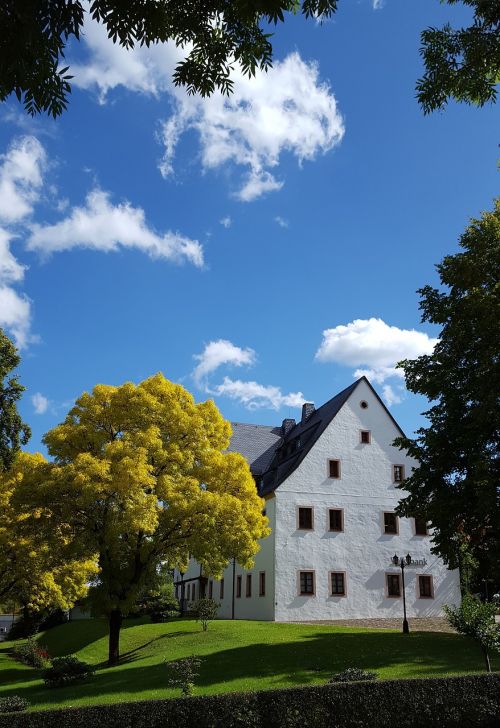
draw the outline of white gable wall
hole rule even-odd
[[[298,467],[276,491],[275,571],[276,575],[275,620],[282,621],[401,617],[403,608],[402,599],[386,597],[386,573],[402,573],[390,563],[393,554],[404,555],[409,552],[416,559],[427,559],[426,567],[408,567],[405,572],[408,616],[436,616],[442,613],[442,604],[459,603],[460,597],[458,573],[448,571],[441,561],[430,553],[430,537],[415,536],[413,519],[399,518],[399,535],[384,535],[383,512],[394,510],[403,493],[393,484],[392,464],[403,464],[407,474],[411,472],[412,461],[391,444],[400,433],[366,382],[362,381]],[[298,570],[315,570],[316,592],[315,596],[298,596]],[[329,597],[329,571],[342,571],[346,573],[347,593],[345,597]],[[314,510],[314,531],[297,530],[297,506],[312,506]],[[434,599],[422,599],[417,597],[417,573],[433,575]],[[344,532],[336,533],[328,531],[328,508],[342,508],[344,512]],[[337,479],[328,478],[328,459],[341,460],[341,478]],[[360,430],[370,430],[371,444],[360,444]],[[369,404],[367,410],[360,407],[362,399]]]

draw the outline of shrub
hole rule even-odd
[[[377,674],[373,672],[364,670],[359,668],[351,667],[333,675],[329,682],[332,683],[337,683],[367,681],[375,680],[377,678]]]
[[[169,609],[161,608],[152,610],[149,614],[151,622],[158,623],[165,622],[172,618],[177,617],[179,613],[178,609],[173,608]]]
[[[16,646],[13,650],[13,654],[14,658],[26,665],[40,669],[46,667],[50,659],[50,655],[45,647],[39,645],[33,637],[29,637],[26,641],[21,644]]]
[[[43,676],[46,687],[62,687],[74,683],[78,681],[82,681],[92,676],[95,671],[94,667],[80,660],[74,656],[70,655],[52,659],[51,666],[44,671]]]
[[[217,616],[217,611],[220,606],[221,605],[212,599],[203,597],[197,600],[192,606],[192,610],[196,616],[196,620],[201,623],[203,631],[207,631],[209,622],[214,620]]]
[[[193,656],[166,663],[171,673],[168,684],[173,687],[179,687],[183,696],[188,696],[192,695],[194,686],[194,679],[199,675],[198,671],[201,665],[201,658]]]
[[[30,705],[29,701],[22,697],[13,695],[15,696],[9,696],[4,698],[0,698],[0,713],[8,713],[25,711]]]
[[[484,603],[470,594],[465,594],[459,606],[455,607],[444,606],[444,610],[449,623],[459,633],[470,637],[476,641],[482,650],[485,661],[486,671],[491,672],[490,651],[500,651],[500,626],[495,622],[496,606],[493,602]]]
[[[483,674],[447,678],[371,681],[280,689],[259,692],[219,694],[167,700],[155,700],[21,713],[0,717],[0,728],[87,728],[95,726],[102,728],[178,728],[182,726],[195,726],[199,728],[329,728],[386,728],[391,725],[400,728],[498,728],[500,724],[500,675]]]

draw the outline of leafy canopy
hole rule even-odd
[[[91,17],[105,25],[110,41],[126,48],[172,41],[185,50],[187,56],[177,66],[173,78],[175,85],[184,85],[188,92],[209,96],[217,89],[227,94],[233,89],[231,74],[235,64],[239,64],[245,74],[252,75],[259,69],[266,70],[271,67],[273,50],[268,26],[284,22],[286,13],[301,13],[308,18],[328,19],[337,11],[338,0],[187,0],[181,3],[174,0],[91,0],[88,11]],[[65,48],[71,39],[80,39],[86,11],[80,0],[3,0],[0,7],[0,101],[14,93],[30,115],[46,112],[56,117],[67,108],[72,78],[65,60]],[[451,5],[460,2],[473,8],[474,18],[471,27],[455,30],[448,24],[441,29],[429,28],[422,33],[422,54],[426,74],[417,82],[417,96],[425,112],[444,107],[449,98],[481,105],[496,98],[495,86],[500,76],[500,9],[498,0],[444,0]]]
[[[474,14],[473,22],[470,27],[455,29],[448,23],[442,28],[428,28],[421,33],[421,53],[425,68],[425,74],[417,83],[417,98],[425,113],[444,108],[449,99],[482,106],[488,102],[495,102],[497,93],[496,87],[500,81],[500,3],[496,0],[445,0],[450,5],[459,3],[472,7]]]
[[[423,516],[434,525],[434,548],[452,568],[460,565],[462,544],[488,577],[498,580],[500,576],[500,328],[500,198],[493,210],[472,221],[460,240],[461,252],[447,256],[437,267],[443,289],[427,286],[420,288],[422,320],[441,326],[439,341],[432,354],[401,362],[407,388],[412,392],[423,395],[432,403],[427,415],[430,424],[418,430],[416,439],[399,438],[398,444],[420,463],[401,488],[409,493],[399,504],[401,514]]]
[[[20,359],[17,350],[12,342],[0,328],[0,471],[5,471],[10,467],[21,446],[27,443],[31,435],[31,431],[28,425],[23,422],[18,412],[16,404],[25,389],[19,382],[17,376],[8,376],[19,365]]]
[[[80,556],[74,553],[71,535],[53,524],[51,528],[41,528],[49,515],[45,508],[32,506],[37,499],[37,492],[43,479],[49,475],[50,466],[40,454],[20,453],[9,471],[0,475],[0,601],[9,602],[33,612],[39,612],[45,609],[67,609],[86,594],[88,578],[96,573],[95,559]]]
[[[63,422],[45,435],[44,441],[54,462],[46,467],[35,490],[39,505],[49,513],[46,524],[48,529],[56,527],[71,533],[77,552],[97,559],[99,575],[89,595],[95,612],[109,616],[111,625],[119,622],[155,578],[159,565],[186,567],[190,556],[194,556],[209,574],[219,575],[232,557],[247,568],[259,548],[258,540],[268,535],[267,519],[262,515],[262,505],[246,460],[240,454],[227,452],[231,430],[212,400],[197,404],[187,390],[158,374],[136,385],[128,383],[118,387],[99,385],[90,393],[84,393]]]

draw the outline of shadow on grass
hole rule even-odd
[[[260,643],[220,650],[204,656],[199,677],[196,681],[197,693],[223,692],[234,689],[261,689],[327,681],[332,674],[347,667],[359,667],[370,670],[391,669],[391,677],[419,677],[444,675],[448,673],[482,671],[483,665],[480,650],[468,639],[441,633],[413,633],[409,635],[383,632],[377,633],[335,633],[325,631],[306,636],[301,635],[300,640],[268,644]],[[130,664],[126,654],[124,662],[114,668],[99,671],[91,681],[76,686],[49,690],[38,684],[15,687],[10,691],[27,698],[35,705],[40,703],[56,705],[80,700],[95,703],[122,700],[141,699],[141,693],[151,697],[155,690],[164,695],[167,690],[168,670],[163,658],[178,659],[179,650],[171,657],[166,649],[164,656],[160,654],[154,656],[157,661],[151,664]],[[29,677],[24,670],[24,675],[13,675],[13,683],[27,681]],[[136,655],[142,647],[128,653]],[[498,658],[493,666],[500,669]],[[39,676],[33,675],[33,683]]]
[[[187,636],[197,633],[195,630],[187,631],[183,630],[183,631],[170,632],[158,636],[130,650],[121,653],[120,660],[120,665],[126,664],[144,658],[144,654],[141,654],[146,648],[163,641],[175,638]],[[108,668],[107,661],[104,661],[95,666],[99,669]]]

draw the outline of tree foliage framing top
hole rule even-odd
[[[217,89],[228,95],[234,89],[230,73],[237,62],[245,74],[254,75],[257,69],[266,70],[272,66],[272,33],[266,32],[267,26],[284,22],[286,12],[301,13],[307,18],[328,19],[337,11],[338,0],[152,0],[90,0],[88,15],[105,25],[110,41],[129,49],[137,45],[150,45],[171,40],[186,49],[186,58],[177,65],[173,78],[175,84],[185,86],[188,93],[209,96]],[[83,0],[4,0],[0,5],[0,101],[4,101],[14,92],[30,116],[45,112],[56,118],[66,110],[71,89],[69,67],[64,61],[66,45],[71,38],[80,39],[86,12]],[[421,52],[426,73],[417,83],[417,97],[425,113],[444,107],[449,99],[481,105],[496,99],[496,85],[500,78],[500,3],[496,0],[442,0],[450,4],[462,3],[473,8],[474,18],[471,27],[455,30],[447,23],[442,29],[432,28],[423,31]]]

